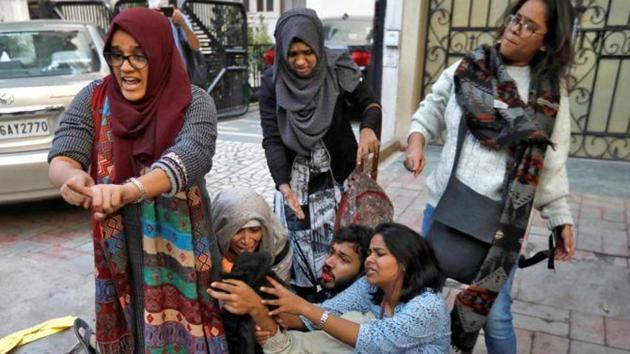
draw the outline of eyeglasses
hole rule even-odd
[[[135,69],[139,70],[145,68],[148,64],[148,58],[143,55],[131,55],[127,56],[117,53],[107,52],[103,53],[106,61],[110,66],[115,67],[121,67],[126,59],[131,66]]]
[[[514,27],[518,25],[520,34],[524,39],[528,39],[530,37],[535,34],[542,35],[546,34],[546,32],[538,32],[539,29],[537,24],[532,21],[525,18],[519,14],[510,14],[505,18],[504,24],[506,28]]]

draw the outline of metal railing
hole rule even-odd
[[[571,0],[579,14],[580,24],[575,43],[575,56],[568,84],[572,125],[571,148],[571,156],[611,160],[630,161],[630,102],[625,98],[630,76],[630,0],[601,0],[597,1]],[[475,5],[476,1],[462,0],[431,0],[427,24],[422,97],[426,95],[443,70],[483,43],[495,43],[497,21],[512,0],[496,0]]]
[[[250,92],[248,81],[248,67],[247,18],[243,4],[225,1],[201,0],[186,0],[182,5],[182,9],[189,17],[200,40],[201,49],[208,65],[208,77],[212,83],[207,90],[215,101],[219,117],[227,117],[243,114],[248,111]]]
[[[261,87],[261,81],[263,73],[268,67],[265,62],[265,54],[269,49],[273,48],[273,44],[254,44],[248,46],[248,57],[249,61],[248,72],[248,79],[249,85],[252,91],[252,98],[257,99],[256,91]]]
[[[110,10],[105,6],[102,1],[94,0],[86,0],[84,1],[56,1],[54,4],[54,12],[59,18],[74,21],[86,22],[96,26],[103,35],[107,32],[111,18]]]
[[[243,114],[247,111],[251,92],[249,80],[247,29],[247,19],[243,4],[229,1],[201,0],[186,0],[182,5],[181,9],[189,18],[193,26],[193,30],[198,37],[208,70],[208,81],[212,83],[209,87],[204,87],[214,99],[219,117],[225,117]],[[85,22],[96,25],[104,33],[108,30],[111,19],[118,13],[134,7],[147,7],[146,0],[119,0],[111,11],[101,0],[77,0],[73,1],[54,1],[54,15],[59,18]]]

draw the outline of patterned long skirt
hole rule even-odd
[[[293,252],[293,259],[291,283],[296,286],[304,288],[313,288],[318,286],[321,275],[321,271],[330,246],[334,230],[337,206],[341,196],[341,185],[334,180],[330,167],[329,154],[321,143],[318,148],[312,152],[310,157],[298,156],[294,161],[291,174],[291,188],[296,193],[305,216],[304,220],[298,220],[292,210],[285,201],[281,193],[277,191],[274,201],[274,211],[283,224],[287,227]]]

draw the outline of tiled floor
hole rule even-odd
[[[596,189],[582,188],[571,194],[569,201],[575,217],[578,252],[572,261],[557,265],[557,271],[547,271],[542,264],[518,272],[513,291],[516,300],[513,309],[520,353],[568,353],[575,354],[630,353],[630,254],[628,234],[630,218],[630,193],[608,195]],[[0,337],[55,317],[77,315],[91,321],[94,315],[93,302],[92,250],[88,213],[57,200],[0,207],[0,295]],[[221,188],[232,186],[252,187],[271,201],[273,194],[273,186],[260,143],[219,141],[212,171],[207,177],[208,190],[212,195]],[[379,180],[394,202],[397,220],[419,230],[426,201],[425,176],[414,178],[401,167],[402,154],[397,154],[381,164]],[[66,353],[76,342],[71,330],[45,338],[19,349],[14,353]],[[535,214],[526,252],[533,252],[545,247],[548,233],[540,216]],[[615,173],[609,175],[611,185],[624,179],[628,181],[630,168],[614,166]],[[458,285],[453,285],[444,291],[451,304]],[[582,187],[583,175],[570,175],[571,180]],[[438,158],[439,150],[430,149],[430,161]],[[474,353],[484,353],[483,337]]]

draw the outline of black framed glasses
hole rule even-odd
[[[148,64],[148,58],[143,55],[132,55],[126,56],[118,53],[108,52],[103,53],[103,54],[107,63],[113,67],[118,67],[122,66],[125,60],[127,60],[131,66],[135,69],[139,70],[145,68]]]
[[[525,39],[530,38],[533,34],[543,35],[547,32],[540,32],[537,24],[530,20],[524,17],[519,14],[510,14],[505,18],[504,22],[505,28],[510,28],[514,27],[518,25],[520,35]]]

